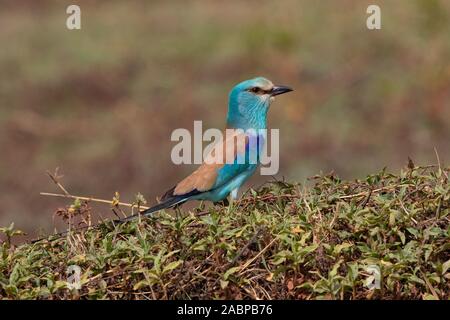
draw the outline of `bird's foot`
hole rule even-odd
[[[182,212],[181,207],[182,204],[178,204],[173,207],[173,208],[175,212],[176,219],[179,220],[183,216]]]
[[[214,205],[227,206],[229,206],[230,203],[228,199],[226,198],[220,201],[214,202]]]

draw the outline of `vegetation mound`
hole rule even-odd
[[[397,175],[384,171],[369,176],[364,180],[342,181],[333,174],[312,177],[308,186],[277,181],[266,184],[257,190],[250,190],[230,207],[206,207],[202,204],[197,208],[188,212],[178,209],[174,212],[161,212],[153,217],[117,225],[110,222],[86,230],[72,231],[63,236],[52,236],[36,242],[15,246],[11,244],[11,238],[18,234],[12,227],[0,229],[7,236],[0,247],[0,298],[16,299],[276,299],[450,299],[450,184],[448,178],[450,170],[436,167],[415,167],[411,165]],[[87,208],[90,204],[77,201],[77,206]]]

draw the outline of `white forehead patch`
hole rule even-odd
[[[268,90],[272,89],[274,85],[273,84],[272,82],[264,78],[259,78],[257,81],[257,86],[264,90]]]

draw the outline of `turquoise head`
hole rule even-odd
[[[268,79],[261,77],[256,78],[244,81],[236,85],[231,91],[229,95],[229,105],[227,119],[227,128],[251,129],[265,129],[268,109],[275,96],[281,94],[292,91],[292,89],[286,86],[275,85]]]

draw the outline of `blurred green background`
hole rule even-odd
[[[56,208],[69,203],[63,199],[39,196],[40,191],[58,191],[44,172],[60,167],[64,184],[72,194],[110,198],[118,190],[123,201],[132,201],[135,193],[140,192],[154,205],[156,197],[192,170],[192,166],[174,166],[170,160],[170,133],[176,128],[193,129],[193,120],[203,120],[204,128],[224,126],[228,92],[235,83],[256,76],[264,76],[276,83],[291,85],[295,91],[278,99],[270,110],[269,127],[280,128],[280,171],[277,177],[299,182],[317,173],[333,170],[342,178],[360,178],[385,166],[395,171],[405,165],[409,156],[418,164],[436,163],[435,146],[444,165],[450,158],[450,1],[425,0],[367,1],[356,0],[282,1],[31,1],[0,1],[0,226],[14,221],[17,227],[32,233],[40,229],[53,230],[52,215]],[[79,4],[82,11],[82,29],[74,32],[66,29],[66,9],[69,4]],[[378,4],[382,11],[382,30],[370,32],[366,27],[368,4]],[[271,177],[254,177],[249,185],[257,185]],[[103,205],[104,216],[108,215],[109,208]]]

